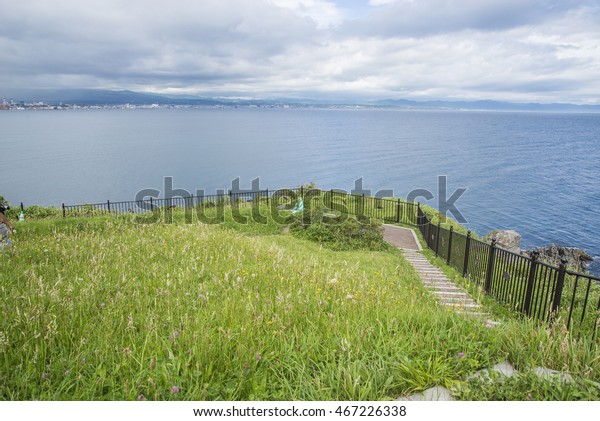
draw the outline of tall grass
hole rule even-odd
[[[540,327],[521,322],[490,329],[480,321],[465,318],[442,309],[422,287],[416,273],[397,250],[371,251],[333,251],[309,241],[281,234],[281,226],[271,221],[262,226],[234,224],[230,218],[222,225],[186,224],[177,213],[173,223],[138,224],[133,217],[92,217],[27,222],[19,226],[14,254],[0,254],[0,398],[12,400],[37,399],[192,400],[373,400],[390,399],[437,384],[451,386],[463,380],[467,374],[508,357],[520,365],[543,364],[597,380],[600,370],[598,358],[581,343],[562,342]]]

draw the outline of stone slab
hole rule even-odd
[[[453,401],[454,399],[451,392],[447,389],[441,386],[437,386],[428,389],[421,393],[415,394],[405,397],[398,399],[400,401]]]

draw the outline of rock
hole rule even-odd
[[[539,254],[539,260],[555,266],[559,265],[562,258],[567,259],[567,267],[571,268],[579,272],[584,272],[586,269],[589,262],[593,261],[593,258],[583,250],[575,247],[560,247],[550,243],[550,246],[537,248],[531,251],[525,251],[524,253],[530,256],[533,251],[537,251]]]
[[[516,373],[516,371],[512,364],[507,361],[503,361],[495,365],[490,369],[484,369],[477,372],[467,377],[467,381],[476,378],[490,378],[490,372],[493,371],[500,375],[507,377],[510,377]]]
[[[551,382],[558,381],[570,383],[574,382],[572,375],[543,367],[536,367],[533,371],[537,376],[544,380],[547,380]]]
[[[453,401],[454,399],[453,395],[449,390],[445,388],[440,386],[436,386],[426,390],[424,392],[404,397],[397,399],[400,401]]]
[[[497,246],[514,253],[520,254],[521,252],[520,243],[521,245],[521,235],[517,231],[511,230],[502,230],[498,231],[492,231],[483,239],[490,242],[492,238],[496,238],[496,242]]]

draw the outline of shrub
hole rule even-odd
[[[384,250],[389,247],[383,239],[383,229],[380,221],[368,218],[359,218],[347,214],[337,215],[326,213],[326,209],[322,207],[317,207],[312,209],[308,209],[291,217],[290,231],[298,237],[321,243],[334,250]]]
[[[32,205],[24,209],[25,217],[28,219],[40,219],[62,217],[62,210],[58,208],[52,207],[44,207],[36,205]]]

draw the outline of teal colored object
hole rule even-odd
[[[291,211],[294,214],[298,212],[304,211],[303,200],[302,198],[299,198],[298,202],[296,203],[294,207]]]
[[[18,223],[19,222],[24,222],[25,220],[25,216],[23,211],[21,211],[19,215]]]

